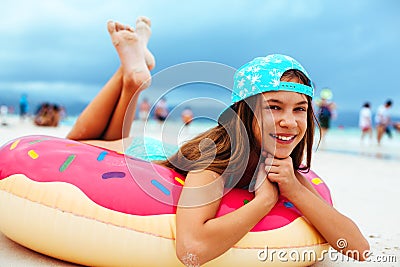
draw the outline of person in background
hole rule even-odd
[[[149,117],[149,113],[151,108],[151,106],[147,98],[143,98],[143,99],[139,107],[139,117],[142,121],[146,121]]]
[[[193,113],[192,109],[189,107],[184,107],[186,108],[182,111],[181,116],[182,122],[183,122],[185,126],[187,126],[192,122],[194,114]]]
[[[316,104],[318,108],[317,115],[321,130],[321,140],[324,141],[326,135],[331,125],[331,119],[333,118],[336,106],[335,103],[331,101],[332,97],[332,92],[328,89],[326,88],[321,91],[320,95],[321,97],[320,101],[317,101]]]
[[[59,115],[59,120],[61,121],[67,118],[67,114],[66,107],[64,106],[60,106]]]
[[[8,125],[7,120],[8,111],[8,107],[5,105],[1,105],[0,107],[0,111],[1,125],[6,126]]]
[[[165,121],[169,113],[166,98],[164,97],[162,97],[157,103],[155,107],[155,114],[154,114],[157,121],[158,121],[161,123]]]
[[[397,122],[393,124],[393,126],[395,130],[400,132],[400,122]]]
[[[34,122],[35,125],[40,126],[46,126],[50,125],[51,121],[50,108],[50,103],[46,102],[44,103],[42,103],[38,109],[35,115]]]
[[[19,101],[20,113],[20,118],[23,119],[27,116],[29,107],[27,96],[26,94],[22,94]]]
[[[59,123],[60,119],[60,109],[58,105],[53,105],[47,102],[42,104],[38,110],[34,119],[34,124],[38,126],[46,126],[57,127]]]
[[[359,126],[361,130],[362,134],[361,135],[361,140],[362,142],[364,138],[367,134],[369,136],[369,140],[372,140],[373,133],[372,126],[372,116],[371,107],[369,102],[366,102],[362,107],[359,114]]]
[[[384,105],[381,105],[378,109],[375,118],[376,127],[377,131],[377,142],[379,146],[381,143],[382,138],[385,132],[390,132],[390,129],[389,129],[391,122],[390,112],[389,111],[392,106],[393,102],[391,100],[387,100]],[[389,134],[390,138],[391,134]]]
[[[52,107],[51,112],[51,122],[49,126],[56,127],[58,126],[61,119],[61,108],[56,104],[55,103]]]

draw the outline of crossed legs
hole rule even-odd
[[[147,48],[147,44],[151,34],[151,24],[149,19],[145,17],[139,17],[136,22],[136,30],[130,26],[111,21],[108,22],[107,27],[109,33],[113,44],[116,49],[122,65],[119,68],[89,105],[84,110],[78,118],[67,138],[80,141],[89,140],[97,140],[110,141],[117,140],[128,137],[133,120],[139,93],[150,85],[151,79],[150,70],[154,68],[155,64],[154,57]]]

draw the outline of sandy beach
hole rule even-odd
[[[327,183],[331,190],[335,207],[344,214],[354,220],[369,241],[371,246],[372,255],[369,262],[360,263],[342,258],[337,259],[326,257],[324,261],[315,264],[316,267],[327,266],[400,266],[400,216],[399,212],[400,194],[400,183],[398,179],[400,171],[400,134],[395,134],[393,140],[385,140],[381,148],[374,145],[361,145],[359,138],[355,135],[348,138],[340,139],[340,133],[331,133],[327,138],[321,149],[315,152],[312,169]],[[0,266],[77,266],[72,264],[56,260],[29,250],[15,243],[0,233]],[[54,128],[37,127],[29,120],[21,121],[16,117],[9,117],[7,126],[0,126],[0,145],[20,136],[36,134],[41,134],[59,137],[65,137],[71,126],[62,125]],[[393,261],[384,263],[381,261]]]

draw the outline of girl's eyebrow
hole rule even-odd
[[[284,102],[280,100],[276,99],[265,99],[264,102],[267,103],[273,103],[284,104]],[[301,105],[308,104],[308,101],[304,100],[305,101],[301,101],[297,103],[294,104],[296,105]]]
[[[266,103],[270,103],[268,102],[283,104],[283,102],[279,100],[275,99],[264,99],[265,104]]]

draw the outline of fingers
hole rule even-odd
[[[279,160],[275,159],[273,155],[268,153],[267,154],[267,155],[264,162],[265,164],[265,168],[267,169],[265,169],[267,173],[271,171],[270,169],[273,167],[278,167],[279,165]]]
[[[280,178],[280,174],[278,173],[268,173],[268,176],[267,177],[269,181],[274,182],[278,182],[279,178]]]
[[[265,165],[265,170],[267,174],[267,178],[272,182],[276,182],[279,177],[286,168],[289,167],[289,162],[291,165],[291,159],[290,157],[286,159],[279,159],[275,158],[272,154],[268,153],[267,152],[267,156],[264,161]]]
[[[288,164],[292,164],[292,160],[290,156],[286,158],[282,159],[278,158],[275,158],[274,155],[271,154],[266,152],[267,154],[267,155],[264,162],[267,167],[270,166],[277,166],[275,167],[282,166]]]

